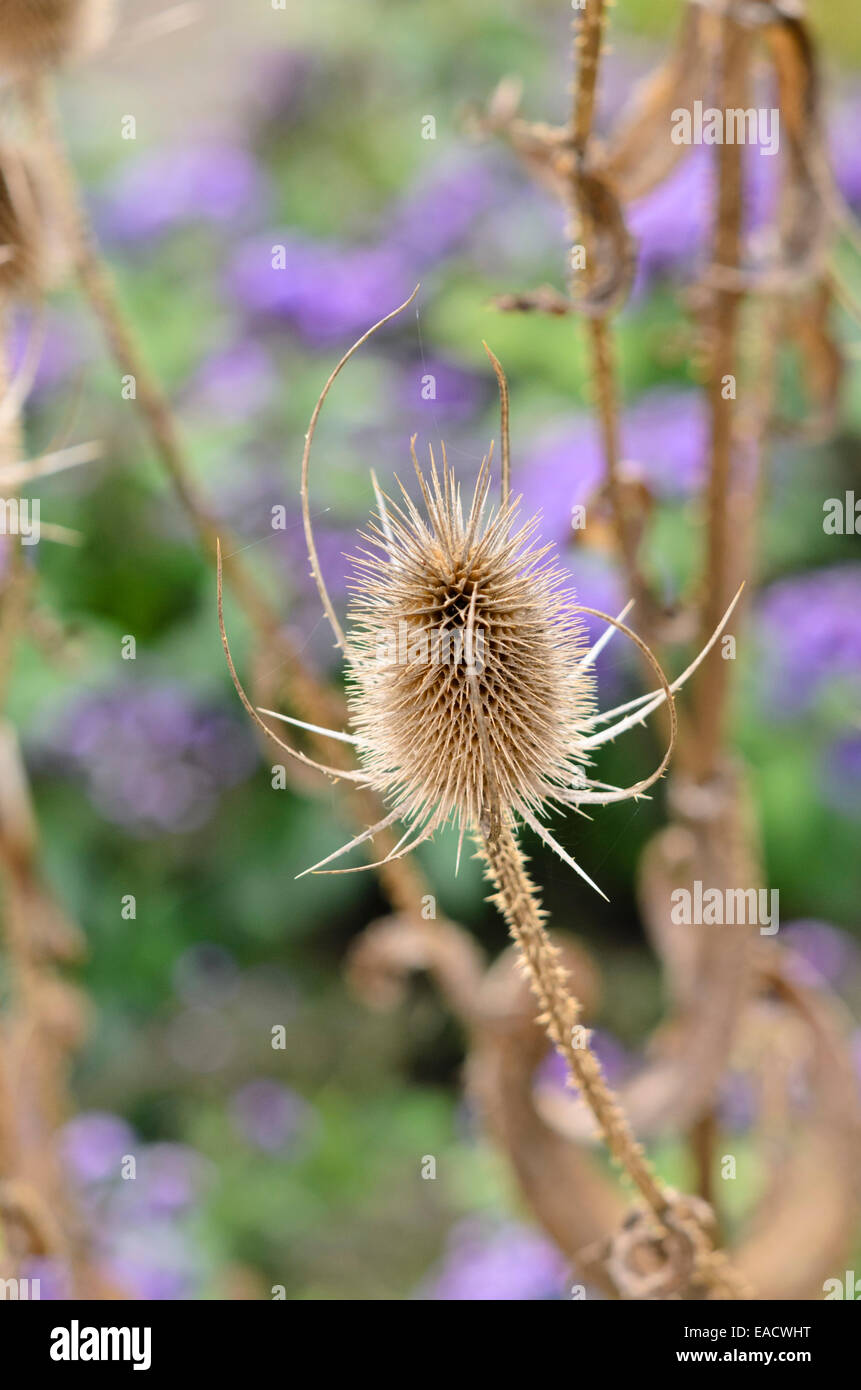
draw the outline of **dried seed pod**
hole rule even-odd
[[[0,41],[0,69],[17,76],[27,76],[52,68],[71,58],[83,57],[99,48],[107,37],[111,26],[113,9],[112,0],[4,0]]]
[[[598,162],[601,174],[614,186],[620,198],[626,202],[641,198],[668,177],[676,165],[689,151],[689,147],[676,144],[671,140],[672,114],[676,108],[690,108],[695,100],[703,96],[708,86],[711,51],[716,31],[715,16],[700,4],[689,4],[683,17],[675,49],[662,64],[636,87]]]
[[[434,468],[430,488],[419,474],[430,526],[404,492],[404,510],[390,504],[391,541],[381,533],[366,537],[378,552],[358,558],[352,606],[349,704],[365,767],[378,784],[397,788],[404,818],[424,820],[432,811],[438,825],[454,812],[466,826],[478,825],[487,802],[486,744],[492,745],[497,759],[501,803],[519,812],[536,810],[576,776],[581,723],[592,710],[592,675],[574,676],[587,651],[579,620],[567,613],[559,594],[560,572],[546,563],[546,551],[529,547],[535,524],[513,526],[513,509],[505,506],[485,522],[488,476],[480,481],[469,515],[465,517],[452,475],[446,467],[440,480]]]

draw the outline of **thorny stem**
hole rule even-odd
[[[575,57],[579,54],[577,61],[577,76],[572,90],[571,133],[576,153],[580,162],[584,159],[592,125],[595,101],[600,51],[605,21],[605,0],[586,0],[586,5],[581,15],[573,19]]]
[[[509,826],[501,825],[496,836],[482,834],[481,853],[496,891],[493,901],[503,915],[525,963],[541,1011],[540,1020],[569,1069],[571,1077],[591,1109],[603,1137],[615,1161],[627,1173],[657,1217],[667,1211],[668,1196],[631,1131],[626,1117],[605,1079],[598,1059],[584,1040],[587,1032],[579,1027],[581,1007],[568,988],[568,974],[559,962],[559,951],[550,940],[545,927],[546,914],[539,904],[537,892],[526,870],[524,858]]]
[[[246,615],[265,648],[276,655],[283,688],[298,714],[310,722],[338,726],[345,718],[341,702],[313,676],[284,632],[280,617],[237,554],[239,543],[210,514],[190,472],[184,446],[169,401],[147,365],[120,304],[111,275],[103,259],[79,195],[77,180],[63,143],[48,79],[40,78],[22,85],[22,98],[44,146],[44,155],[66,220],[78,279],[104,332],[111,351],[123,374],[135,379],[135,399],[159,457],[207,555],[215,557],[218,536],[222,539],[224,571]],[[414,914],[426,888],[416,867],[399,860],[378,867],[377,874],[395,910]],[[358,822],[371,825],[381,817],[378,803],[370,792],[354,792],[347,798]],[[327,760],[347,769],[353,764],[347,750],[311,734],[311,742],[325,751]],[[381,833],[377,842],[386,855],[396,840]]]
[[[509,826],[502,824],[495,834],[479,833],[479,854],[485,861],[488,877],[495,889],[493,901],[503,915],[521,955],[541,1011],[538,1019],[568,1067],[571,1078],[589,1107],[611,1155],[639,1191],[660,1226],[673,1208],[674,1194],[664,1186],[635,1137],[626,1116],[587,1040],[588,1032],[579,1026],[581,1007],[568,988],[568,973],[560,963],[560,953],[550,940],[544,924],[546,916],[525,866],[524,857]],[[704,1232],[691,1222],[691,1239],[696,1255],[694,1281],[722,1290],[730,1298],[750,1296],[722,1251],[714,1250]]]
[[[653,626],[654,603],[638,562],[636,534],[627,510],[619,472],[620,458],[618,423],[618,406],[612,336],[608,317],[589,316],[587,328],[604,457],[606,484],[618,550],[632,597],[637,601],[641,627],[648,640]],[[571,242],[580,234],[586,247],[585,275],[575,271],[572,264],[569,279],[570,297],[575,300],[592,278],[592,254],[589,243],[595,240],[586,209],[586,200],[579,196],[579,180],[585,168],[594,112],[600,53],[606,17],[605,0],[587,0],[582,16],[574,18],[573,64],[577,73],[572,90],[572,103],[569,129],[576,160],[571,189]]]
[[[626,507],[619,469],[620,457],[617,398],[612,333],[607,317],[601,316],[587,320],[604,455],[606,482],[618,550],[631,593],[638,605],[640,627],[647,641],[651,640],[652,600],[637,557],[637,539]]]

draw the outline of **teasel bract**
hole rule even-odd
[[[28,77],[56,67],[68,59],[83,57],[99,48],[109,33],[113,16],[113,0],[3,0],[0,28],[0,69],[16,77]]]
[[[398,502],[384,495],[371,475],[378,509],[355,565],[347,631],[342,628],[322,576],[311,520],[308,485],[311,446],[322,405],[341,368],[371,335],[410,304],[418,292],[381,320],[351,347],[331,374],[313,412],[302,458],[301,489],[304,525],[310,565],[328,621],[346,662],[351,730],[325,730],[270,710],[256,710],[246,695],[232,661],[223,616],[220,547],[218,555],[219,628],[231,676],[247,713],[273,738],[263,714],[353,744],[360,767],[347,773],[315,762],[278,738],[287,754],[325,773],[373,789],[390,809],[387,816],[304,872],[354,873],[375,865],[332,869],[327,866],[399,821],[407,832],[381,863],[406,855],[448,821],[457,824],[461,844],[466,833],[473,838],[494,890],[494,899],[519,946],[549,1037],[568,1062],[571,1078],[589,1104],[613,1156],[635,1182],[655,1215],[690,1221],[702,1270],[721,1258],[704,1235],[701,1222],[660,1182],[643,1155],[578,1023],[580,1007],[567,988],[567,976],[544,926],[545,917],[516,839],[520,822],[527,825],[591,886],[602,891],[541,822],[551,810],[611,803],[641,796],[663,775],[671,755],[677,725],[673,697],[715,644],[739,596],[694,662],[670,685],[651,651],[623,621],[627,608],[615,618],[574,602],[549,547],[536,542],[537,518],[520,524],[510,493],[507,386],[500,364],[487,349],[500,386],[502,409],[501,503],[490,504],[492,447],[482,464],[471,500],[467,506],[444,453],[423,472],[410,445],[423,512],[401,483]],[[589,775],[593,752],[667,703],[670,716],[669,745],[654,773],[626,788],[610,786]],[[659,688],[605,713],[595,711],[594,661],[615,629],[632,639],[656,674]],[[590,648],[584,637],[583,612],[605,620],[608,629]]]

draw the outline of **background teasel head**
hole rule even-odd
[[[59,213],[49,180],[44,175],[35,145],[0,145],[0,294],[15,297],[38,297],[61,282],[68,263],[68,250],[61,234]]]
[[[113,19],[113,0],[4,0],[0,28],[0,68],[16,76],[26,76],[54,67],[70,58],[83,57],[99,48],[107,38]]]

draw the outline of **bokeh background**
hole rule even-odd
[[[21,654],[9,698],[33,778],[49,879],[89,939],[80,979],[93,1003],[92,1033],[73,1075],[77,1112],[63,1132],[68,1175],[90,1217],[105,1273],[132,1298],[266,1297],[280,1284],[290,1299],[564,1298],[565,1265],[519,1205],[511,1179],[460,1094],[463,1039],[431,988],[420,983],[394,1013],[372,1013],[351,996],[342,974],[348,944],[386,908],[373,876],[294,877],[350,835],[332,788],[276,789],[226,675],[216,626],[214,579],[151,453],[84,304],[71,292],[51,299],[46,346],[26,418],[30,457],[76,412],[75,436],[104,440],[105,459],[40,484],[42,518],[82,532],[81,546],[39,545],[40,621]],[[515,484],[563,552],[585,603],[617,611],[627,597],[608,551],[571,535],[571,507],[592,497],[602,471],[579,329],[572,321],[501,315],[488,306],[493,294],[563,279],[563,216],[501,148],[468,141],[461,115],[511,71],[524,77],[524,110],[536,119],[565,117],[569,12],[562,0],[288,1],[287,10],[210,0],[190,25],[150,38],[134,26],[163,6],[125,3],[119,33],[106,55],[63,78],[61,97],[68,137],[123,298],[178,411],[198,478],[215,512],[232,525],[310,664],[338,681],[338,665],[308,577],[298,513],[298,464],[310,407],[343,348],[422,279],[418,308],[351,362],[328,402],[318,436],[312,499],[328,583],[343,602],[354,533],[371,508],[370,467],[386,482],[407,465],[407,439],[444,440],[459,472],[471,478],[497,427],[496,389],[480,345],[487,337],[511,377]],[[824,534],[822,502],[854,485],[861,414],[858,324],[841,319],[848,357],[841,430],[827,445],[776,444],[759,558],[761,586],[740,651],[734,735],[751,768],[772,885],[780,890],[781,935],[856,1008],[861,998],[859,903],[861,572],[857,537]],[[692,362],[684,295],[703,249],[710,204],[709,151],[695,150],[666,185],[631,210],[642,256],[635,294],[617,324],[624,395],[623,448],[658,502],[647,550],[648,569],[669,598],[696,574],[706,423]],[[527,844],[555,924],[575,930],[598,955],[608,981],[596,1038],[612,1079],[626,1076],[661,1012],[661,976],[638,927],[632,875],[640,849],[662,819],[661,796],[564,826],[563,839],[612,899],[605,905],[532,841]],[[810,8],[824,55],[832,155],[845,199],[861,213],[861,14],[851,0],[821,0]],[[600,92],[600,128],[666,45],[680,11],[676,0],[619,0]],[[445,834],[420,850],[442,911],[468,927],[492,957],[506,942],[472,860],[454,874],[454,842]],[[604,759],[602,778],[630,782],[654,762],[648,737],[639,735]],[[601,663],[601,703],[637,693],[636,674],[619,642]],[[722,1105],[739,1153],[753,1119],[750,1095],[729,1077]],[[768,206],[767,159],[749,166],[751,220]],[[687,1181],[685,1150],[669,1139],[656,1156],[670,1181]],[[227,608],[240,669],[251,656],[239,610]],[[291,274],[272,276],[268,248],[286,245]],[[743,1177],[728,1198],[740,1215],[756,1193]],[[138,1155],[138,1181],[119,1180],[119,1156]],[[44,1266],[43,1295],[63,1292],[59,1272]],[[287,1027],[286,1051],[269,1046],[273,1024]],[[271,507],[287,508],[287,530],[272,532]],[[421,1180],[422,1155],[436,1156],[437,1179]],[[797,386],[789,370],[781,388],[790,414]],[[861,287],[861,271],[844,250],[843,273]],[[124,635],[136,637],[136,660],[120,659]],[[127,114],[136,117],[136,140],[119,136]],[[436,139],[421,138],[424,116],[436,118]],[[126,894],[136,897],[135,920],[120,915]],[[435,400],[421,395],[427,373],[437,380]]]

